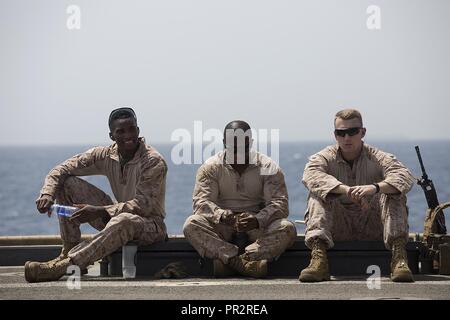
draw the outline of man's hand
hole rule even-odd
[[[235,227],[236,223],[237,215],[235,212],[231,212],[228,214],[226,214],[222,216],[220,221],[225,224],[230,226]]]
[[[347,195],[354,200],[358,201],[367,196],[372,195],[376,193],[377,189],[374,185],[363,185],[361,186],[354,186],[349,188]]]
[[[83,204],[75,204],[72,206],[79,208],[79,210],[75,211],[69,219],[72,222],[77,222],[80,224],[85,223],[101,218],[103,219],[109,217],[108,213],[107,212],[103,206],[95,206]]]
[[[53,199],[50,195],[45,194],[36,200],[36,206],[38,211],[42,214],[47,213],[50,218],[51,215],[50,210],[51,204],[52,206],[54,202]]]
[[[246,232],[255,229],[259,228],[259,223],[256,217],[253,215],[247,213],[243,213],[238,215],[236,222],[236,227],[235,229],[239,232]]]
[[[349,187],[347,194],[350,199],[355,203],[360,204],[363,210],[368,210],[369,208],[369,204],[366,197],[372,195],[376,193],[377,189],[374,185],[363,185],[361,186],[357,186]]]

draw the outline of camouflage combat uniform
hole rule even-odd
[[[329,249],[334,245],[333,240],[339,241],[350,240],[384,240],[386,248],[390,249],[394,239],[402,237],[407,239],[409,230],[408,221],[408,212],[406,204],[406,195],[413,186],[414,179],[409,170],[391,154],[382,151],[363,143],[362,154],[357,158],[351,167],[342,157],[338,145],[329,146],[311,157],[305,168],[302,181],[310,192],[305,217],[306,225],[306,233],[305,237],[306,245],[311,248],[313,240],[318,238],[324,241]],[[355,204],[345,195],[337,195],[329,192],[342,183],[349,186],[366,185],[383,181],[398,189],[401,194],[376,194],[368,197],[369,209],[365,211],[360,206]]]
[[[186,221],[183,229],[186,237],[202,257],[219,259],[227,265],[228,259],[238,254],[238,247],[230,242],[235,231],[234,228],[221,222],[221,218],[238,212],[246,212],[256,217],[259,223],[259,228],[247,232],[251,244],[245,247],[245,253],[250,260],[270,260],[279,256],[294,242],[296,235],[295,225],[286,219],[288,215],[288,196],[283,173],[269,157],[256,152],[251,153],[254,159],[242,175],[233,169],[225,160],[225,150],[208,159],[199,169],[196,178],[196,183],[193,195],[193,214]],[[268,175],[261,174],[262,172],[273,173]]]
[[[57,203],[66,205],[79,204],[84,204],[105,206],[110,219],[97,219],[89,223],[100,232],[91,240],[82,242],[70,250],[69,256],[74,264],[84,267],[110,254],[131,240],[135,240],[142,244],[149,244],[164,240],[166,236],[166,227],[164,223],[165,213],[165,182],[167,170],[167,166],[161,155],[153,148],[145,144],[144,138],[139,138],[139,147],[133,159],[125,164],[122,171],[116,144],[106,147],[96,147],[67,160],[50,171],[45,180],[41,195],[50,195]],[[69,221],[68,218],[59,216],[61,237],[64,242],[79,243],[81,234],[79,224]],[[90,175],[105,175],[108,179],[115,197],[118,202],[114,203],[108,195],[93,185],[77,177]]]

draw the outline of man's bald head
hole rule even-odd
[[[226,134],[227,130],[234,130],[240,129],[244,131],[242,132],[247,132],[247,130],[251,130],[250,126],[247,122],[240,120],[235,120],[230,122],[225,126],[224,133],[224,137],[226,137]]]

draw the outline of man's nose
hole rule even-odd
[[[124,138],[127,139],[132,138],[136,135],[135,134],[134,132],[127,132],[124,134]]]

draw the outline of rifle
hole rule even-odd
[[[416,152],[418,157],[422,172],[422,176],[417,180],[418,186],[419,184],[424,192],[427,203],[429,209],[427,212],[425,231],[427,231],[439,234],[446,234],[447,232],[445,222],[445,218],[441,208],[440,209],[439,202],[437,196],[436,190],[432,181],[428,177],[421,156],[419,147],[415,145]],[[437,207],[440,211],[433,214]],[[427,219],[432,225],[427,226]],[[428,236],[428,232],[424,232],[424,236]]]

